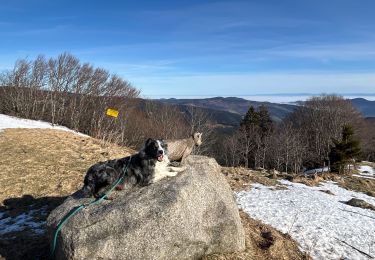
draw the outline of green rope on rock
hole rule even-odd
[[[51,249],[51,256],[54,256],[57,244],[57,241],[58,235],[61,229],[66,222],[73,216],[79,212],[79,211],[88,206],[93,205],[99,204],[101,202],[110,195],[115,188],[124,178],[127,171],[129,165],[131,161],[131,157],[130,156],[128,163],[124,166],[122,175],[116,182],[102,197],[98,198],[91,202],[87,204],[82,204],[78,207],[74,208],[62,219],[60,221],[56,228]]]

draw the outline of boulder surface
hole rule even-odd
[[[59,233],[55,253],[57,259],[177,259],[198,259],[206,255],[214,253],[225,253],[245,250],[244,230],[240,220],[238,209],[232,191],[221,172],[220,167],[214,159],[201,156],[191,156],[186,159],[187,169],[175,177],[162,179],[158,182],[145,187],[135,187],[115,192],[113,201],[104,201],[96,205],[91,205],[83,209],[66,222]],[[91,200],[81,197],[80,190],[70,197],[50,214],[47,221],[49,240],[52,244],[54,232],[60,220],[76,207]]]

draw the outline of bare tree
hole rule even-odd
[[[241,143],[241,138],[242,132],[236,132],[230,137],[225,140],[224,147],[221,151],[225,156],[226,161],[226,165],[231,166],[240,166],[242,162],[243,163],[248,163],[247,157],[246,154],[246,147],[244,147],[244,143]],[[243,155],[243,148],[245,148],[245,152]],[[249,139],[244,139],[247,140]]]
[[[303,141],[307,144],[308,152],[305,161],[310,167],[325,166],[328,162],[328,155],[333,138],[340,138],[340,132],[343,125],[350,123],[354,125],[361,119],[360,113],[354,108],[350,101],[335,95],[323,95],[318,97],[314,97],[306,101],[304,105],[298,108],[295,112],[291,114],[287,120],[293,124],[293,128],[301,130]]]
[[[211,115],[202,109],[197,107],[192,106],[188,106],[184,115],[188,125],[189,131],[188,133],[186,130],[186,134],[192,134],[195,132],[199,132],[203,134],[202,137],[203,143],[198,147],[194,147],[193,154],[197,154],[212,155],[216,152],[212,149],[217,141],[217,136],[215,135],[215,131],[214,126],[211,120]]]
[[[182,112],[175,106],[167,104],[160,103],[155,101],[147,100],[144,102],[146,116],[149,123],[149,127],[152,132],[149,133],[149,136],[166,139],[186,138],[188,130],[186,122]]]

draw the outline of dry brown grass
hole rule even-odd
[[[84,175],[89,166],[98,161],[113,158],[126,156],[135,151],[115,145],[106,145],[95,139],[87,137],[83,137],[70,132],[47,129],[7,129],[0,133],[0,206],[5,198],[11,198],[20,197],[24,195],[31,195],[36,198],[46,196],[63,196],[71,194],[82,186]]]
[[[345,176],[337,181],[339,186],[340,186],[346,189],[364,193],[370,196],[371,196],[375,197],[375,180],[369,179],[361,178],[354,176]]]
[[[324,179],[319,176],[314,179],[310,178],[306,178],[302,176],[293,175],[284,173],[274,174],[269,173],[265,171],[258,171],[245,168],[241,167],[222,167],[222,172],[226,177],[233,190],[237,191],[246,189],[253,183],[259,183],[266,186],[273,186],[277,189],[286,189],[287,187],[279,183],[278,180],[286,179],[292,182],[300,183],[304,184],[308,186],[318,186]]]
[[[358,172],[354,171],[350,174],[325,173],[315,179],[311,179],[303,177],[298,177],[293,180],[295,182],[303,183],[310,186],[317,186],[323,181],[330,181],[337,182],[338,186],[350,190],[358,192],[362,192],[370,196],[375,197],[375,180],[371,179],[367,179],[354,176],[350,175]]]
[[[219,254],[215,254],[205,257],[204,260],[232,260],[255,259],[279,260],[281,259],[288,260],[311,259],[307,254],[303,253],[299,250],[298,245],[289,235],[281,233],[270,226],[264,224],[259,221],[252,219],[244,212],[240,211],[241,220],[244,226],[245,232],[246,247],[245,251],[237,253]]]
[[[373,167],[375,170],[375,162],[372,162],[364,161],[360,163],[363,165],[365,165]]]
[[[248,169],[241,167],[222,167],[222,171],[231,187],[235,191],[243,190],[249,188],[250,184],[254,183],[258,183],[262,184],[266,186],[274,186],[278,189],[282,189],[286,186],[280,184],[276,179],[268,178],[266,173],[261,172]]]
[[[291,181],[291,182],[304,184],[304,185],[312,187],[314,186],[318,186],[322,183],[321,182],[325,180],[322,176],[317,176],[316,178],[312,178],[301,176],[294,176],[290,178],[287,178],[287,180]],[[279,178],[283,179],[283,177],[281,175]]]

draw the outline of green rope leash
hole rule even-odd
[[[88,204],[82,204],[79,206],[71,210],[64,218],[60,220],[59,224],[58,224],[54,235],[51,253],[51,256],[53,256],[55,252],[57,244],[57,241],[58,235],[61,229],[66,222],[73,216],[79,212],[79,211],[88,206],[98,204],[108,197],[108,196],[115,188],[124,178],[127,171],[129,165],[131,161],[131,157],[130,157],[128,162],[123,168],[123,173],[122,175],[110,189],[101,197],[93,201]]]

